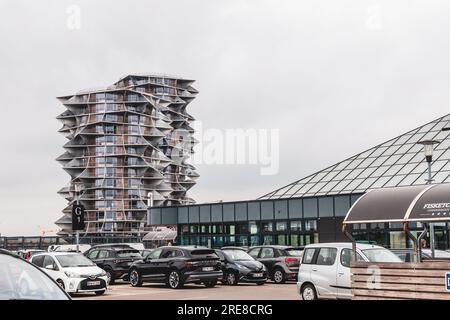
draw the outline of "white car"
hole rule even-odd
[[[306,246],[303,253],[303,258],[299,269],[297,286],[297,290],[304,300],[314,300],[323,298],[332,299],[351,299],[352,295],[351,288],[351,280],[350,265],[352,254],[352,243],[319,243]],[[368,262],[403,262],[394,253],[380,246],[365,244],[357,244],[357,260]]]
[[[105,271],[100,268],[90,260],[80,253],[57,252],[50,252],[48,253],[38,254],[32,257],[30,262],[39,267],[58,283],[67,293],[78,293],[93,292],[98,295],[104,294],[108,286],[108,279]]]
[[[70,244],[69,244],[67,245],[53,245],[49,246],[47,251],[50,252],[77,252],[76,247],[78,246]],[[80,253],[84,253],[85,252],[91,248],[91,246],[87,244],[80,244],[79,247],[79,251]]]

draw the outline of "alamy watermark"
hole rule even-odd
[[[380,268],[376,265],[371,265],[367,267],[367,272],[369,275],[366,281],[367,289],[371,290],[380,289],[381,289],[381,272]]]
[[[197,141],[191,140],[191,135],[186,129],[178,129],[173,132],[170,142],[177,147],[172,149],[171,159],[190,157],[190,162],[194,165],[198,164],[215,165],[252,165],[260,167],[260,175],[274,175],[278,173],[279,169],[279,152],[280,138],[279,129],[226,129],[222,130],[211,128],[205,129],[201,122],[197,121],[193,125],[195,132],[194,136]],[[191,154],[192,149],[195,144],[195,152]]]
[[[381,30],[382,28],[382,11],[380,6],[378,5],[372,5],[368,7],[367,8],[367,12],[366,27],[371,30]]]
[[[70,30],[80,30],[81,28],[81,10],[80,6],[76,5],[72,4],[74,5],[69,5],[66,9],[67,18],[66,23],[67,28]]]

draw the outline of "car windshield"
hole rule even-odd
[[[150,250],[146,250],[142,251],[142,254],[141,254],[143,258],[147,258],[147,256],[148,256],[153,252]]]
[[[301,257],[302,255],[303,250],[294,248],[290,249],[286,249],[285,252],[286,252],[288,256]]]
[[[223,252],[225,256],[229,259],[233,261],[252,261],[254,260],[249,254],[244,251],[240,250],[224,250]]]
[[[42,250],[31,250],[33,251],[29,251],[30,255],[30,257],[34,256],[35,255],[46,251]]]
[[[67,255],[59,255],[55,256],[56,258],[63,268],[72,267],[85,267],[94,266],[95,264],[90,260],[81,254],[69,254]]]
[[[137,257],[137,258],[141,257],[141,256],[138,250],[119,250],[121,251],[117,251],[117,257],[120,258],[130,258]]]
[[[442,250],[437,250],[436,248],[435,253],[435,258],[439,258],[448,259],[450,258],[450,253]],[[431,257],[432,256],[432,252],[431,249],[422,249],[422,252]]]
[[[367,257],[370,262],[403,262],[399,257],[392,252],[386,249],[382,248],[374,248],[372,249],[368,249],[362,250],[363,254]]]
[[[32,265],[18,258],[13,257],[4,254],[0,254],[0,300],[69,300],[69,299],[62,289],[44,273]]]

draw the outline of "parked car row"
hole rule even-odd
[[[147,283],[165,283],[169,288],[178,289],[189,283],[201,284],[209,288],[216,286],[218,282],[228,285],[236,285],[242,282],[263,285],[268,279],[278,284],[291,280],[296,280],[298,293],[303,300],[328,299],[351,299],[351,279],[350,264],[353,252],[351,243],[319,243],[300,247],[265,245],[247,248],[243,247],[225,247],[214,249],[198,246],[166,246],[153,249],[138,250],[125,244],[96,245],[82,253],[74,251],[70,248],[47,252],[42,250],[23,250],[14,254],[0,249],[0,259],[11,261],[5,266],[0,263],[0,299],[7,294],[2,288],[11,287],[15,297],[21,297],[53,295],[60,296],[54,288],[48,293],[39,293],[45,279],[50,279],[69,294],[90,292],[99,295],[104,294],[110,285],[120,279],[128,282],[135,288]],[[372,244],[357,243],[356,248],[356,261],[373,262],[394,262],[401,263],[411,261],[414,252],[410,249],[388,249]],[[20,260],[34,268],[26,267],[27,272],[20,272],[8,266],[19,264]],[[450,258],[450,252],[435,250],[435,257],[439,259]],[[431,259],[430,249],[422,249],[422,259]],[[47,277],[30,275],[40,269]],[[45,283],[45,290],[52,287]],[[63,294],[60,298],[68,297]]]

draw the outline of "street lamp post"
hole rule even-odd
[[[423,149],[424,151],[425,157],[428,167],[428,177],[426,180],[427,184],[432,184],[433,181],[432,176],[432,165],[433,157],[434,145],[440,143],[439,141],[433,140],[422,140],[424,141],[420,141],[417,143],[423,145]],[[429,227],[430,233],[430,246],[432,258],[435,258],[435,243],[434,224],[430,223]]]

